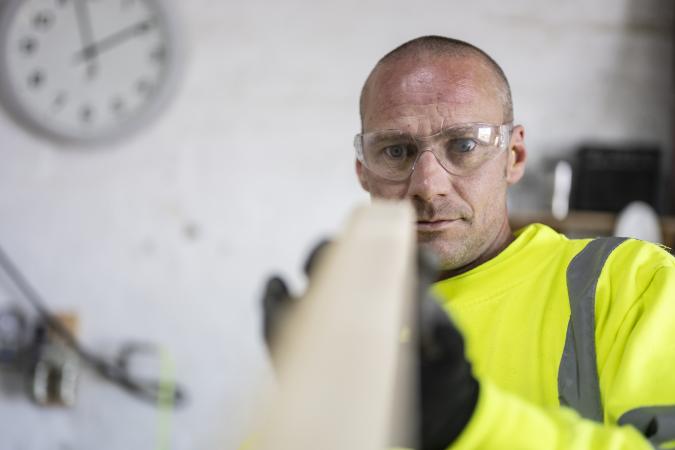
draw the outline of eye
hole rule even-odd
[[[401,144],[389,146],[383,150],[386,156],[392,159],[398,160],[406,158],[409,154],[409,150],[405,145]]]
[[[477,143],[472,139],[457,139],[450,141],[448,148],[449,151],[460,153],[468,153],[472,151],[477,147]]]

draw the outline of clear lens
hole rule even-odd
[[[373,173],[383,178],[394,181],[402,181],[409,177],[420,154],[425,151],[431,151],[447,172],[458,176],[468,175],[507,147],[510,135],[511,125],[465,124],[445,129],[435,135],[424,137],[415,137],[399,130],[376,131],[357,135],[355,141],[358,159]]]

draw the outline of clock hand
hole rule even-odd
[[[82,45],[86,48],[93,46],[94,38],[90,15],[87,3],[88,0],[74,0],[74,5],[76,16],[78,29]],[[96,56],[96,49],[94,49],[90,59],[87,71],[90,78],[94,76],[98,69],[98,62]]]
[[[156,17],[152,17],[144,20],[116,32],[106,37],[95,43],[86,46],[81,50],[74,54],[75,63],[86,62],[96,57],[102,53],[111,49],[140,34],[147,32],[150,27],[154,25],[156,21]]]

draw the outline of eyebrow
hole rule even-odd
[[[394,129],[374,130],[367,133],[372,133],[376,135],[375,137],[377,141],[403,136],[417,138],[427,138],[445,134],[449,132],[462,132],[471,131],[475,127],[483,128],[484,127],[491,127],[492,125],[480,123],[475,123],[457,124],[445,127],[437,132],[427,135],[419,135],[416,133],[399,129]]]
[[[400,137],[407,137],[412,136],[412,133],[406,131],[395,129],[386,129],[384,130],[378,130],[371,132],[377,140],[390,139]]]

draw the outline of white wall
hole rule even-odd
[[[190,53],[182,86],[170,108],[150,129],[114,148],[93,151],[61,149],[20,129],[3,114],[0,119],[0,241],[55,310],[75,310],[81,318],[81,338],[93,348],[108,353],[130,338],[162,343],[176,359],[178,377],[192,394],[189,407],[174,416],[171,449],[233,449],[252,410],[248,391],[261,376],[268,374],[259,332],[258,296],[264,275],[279,270],[300,286],[299,268],[309,247],[319,238],[336,231],[353,204],[367,200],[353,176],[352,136],[358,131],[357,100],[362,81],[380,56],[405,40],[423,34],[443,34],[467,40],[490,52],[503,66],[512,83],[517,120],[527,126],[531,169],[541,167],[544,156],[565,155],[581,140],[651,140],[671,149],[672,35],[673,3],[669,0],[612,0],[592,1],[493,0],[412,2],[397,0],[322,2],[308,0],[227,2],[192,0],[180,3]],[[78,403],[72,410],[39,410],[22,398],[0,393],[0,449],[146,450],[156,448],[157,416],[152,409],[86,373],[81,380]]]

